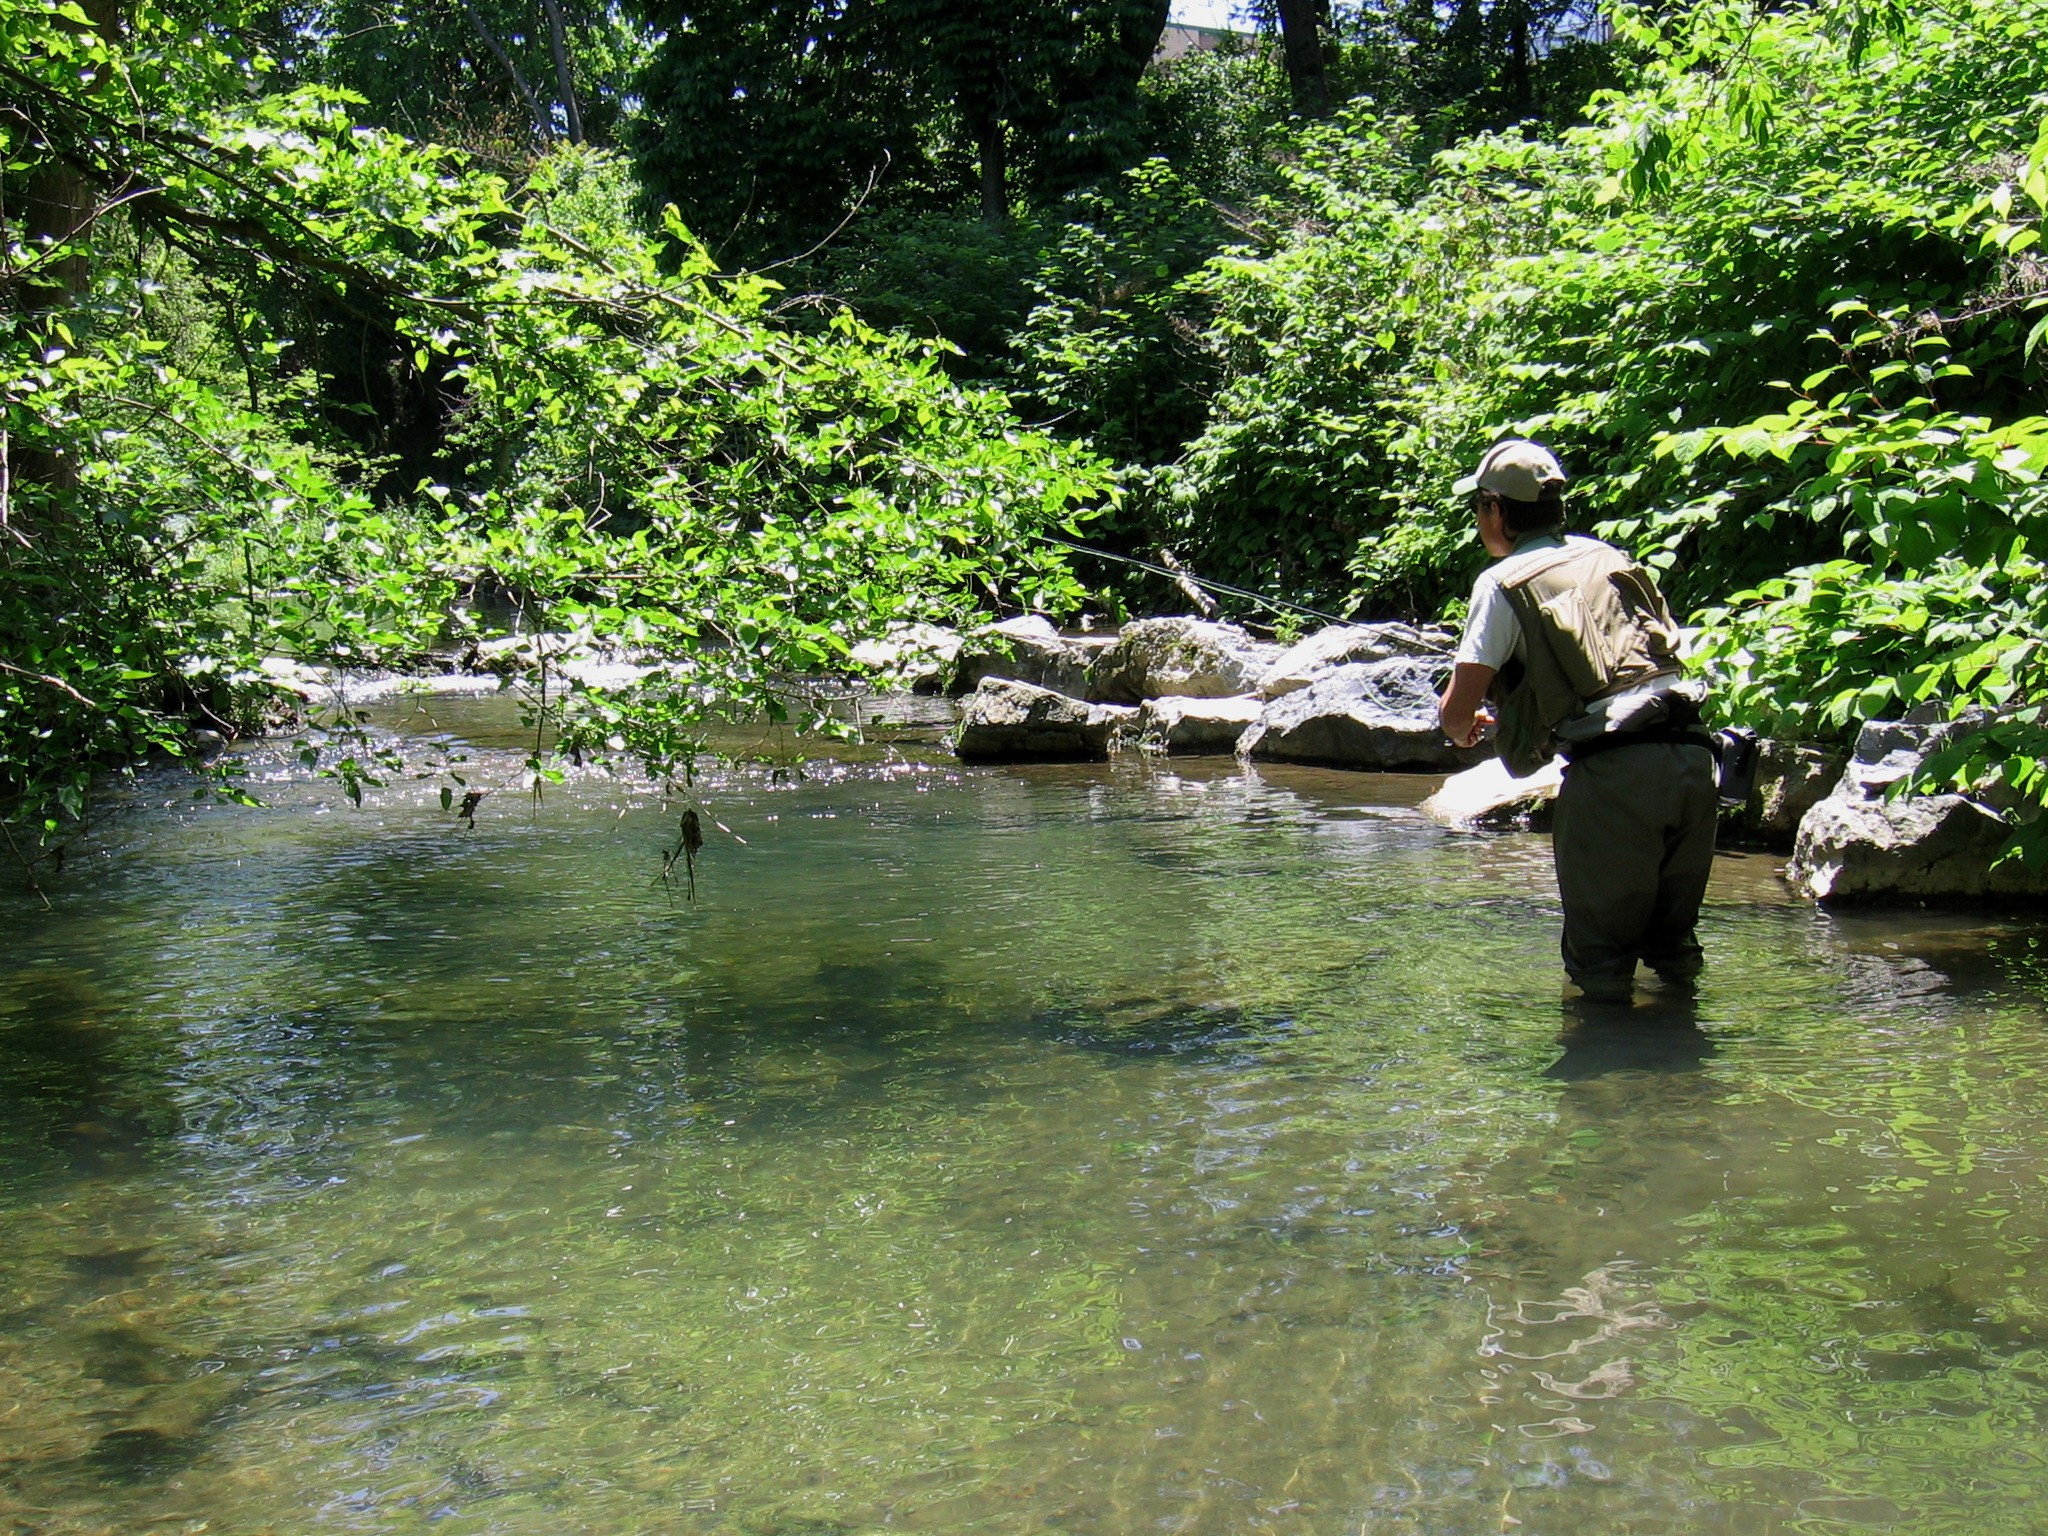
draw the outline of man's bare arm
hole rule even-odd
[[[1493,723],[1492,713],[1484,705],[1486,693],[1497,669],[1479,664],[1459,662],[1455,665],[1451,680],[1439,700],[1439,720],[1444,733],[1454,744],[1462,747],[1475,745],[1485,727]]]

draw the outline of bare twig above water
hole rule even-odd
[[[10,852],[22,869],[30,888],[42,903],[46,911],[53,910],[52,905],[35,875],[34,863],[21,852],[4,820],[0,820],[0,836],[4,836]]]

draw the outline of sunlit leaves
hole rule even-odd
[[[29,816],[67,817],[95,766],[178,745],[195,706],[235,713],[276,686],[276,661],[388,666],[489,639],[492,620],[458,598],[482,587],[515,594],[522,628],[570,633],[584,650],[632,660],[621,681],[573,675],[544,649],[506,656],[537,714],[536,787],[560,776],[546,733],[572,752],[686,774],[692,734],[711,710],[788,709],[790,676],[844,667],[852,643],[904,617],[967,619],[997,604],[1062,608],[1079,597],[1058,550],[1036,536],[1080,518],[1112,491],[1099,460],[1020,427],[1000,398],[955,387],[928,347],[876,333],[843,314],[821,329],[796,331],[774,318],[775,285],[761,278],[720,279],[693,242],[665,274],[653,241],[615,220],[632,201],[616,161],[566,153],[518,188],[449,151],[358,128],[334,94],[209,98],[203,69],[176,100],[122,103],[181,125],[161,143],[136,125],[111,146],[155,186],[149,222],[210,267],[322,287],[345,312],[389,324],[401,348],[390,366],[439,380],[455,410],[438,471],[407,492],[370,493],[385,466],[322,426],[331,381],[265,372],[282,347],[244,315],[198,334],[240,336],[240,367],[203,354],[200,375],[168,367],[142,265],[107,262],[73,313],[8,327],[0,411],[17,459],[60,457],[78,470],[17,487],[12,509],[40,538],[8,552],[10,582],[0,592],[0,653],[37,662],[34,676],[0,675],[0,785]],[[343,726],[322,764],[352,801],[396,771]],[[0,23],[20,34],[32,12],[5,0]]]

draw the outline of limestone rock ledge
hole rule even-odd
[[[1864,726],[1838,787],[1803,816],[1785,878],[1797,889],[1819,901],[1837,904],[2048,897],[2048,872],[1996,857],[2013,828],[2001,814],[1973,799],[1953,793],[1885,798],[1890,788],[1917,769],[1926,758],[1975,722],[1874,721]]]
[[[1098,654],[1112,643],[1113,636],[1065,636],[1041,615],[1026,615],[1002,621],[965,638],[956,652],[950,692],[959,696],[973,692],[984,679],[997,678],[1026,683],[1076,698],[1088,696],[1090,669]]]
[[[1505,830],[1547,830],[1553,805],[1563,781],[1564,759],[1559,756],[1531,775],[1515,778],[1497,756],[1451,776],[1418,807],[1422,814],[1441,825],[1460,831]]]
[[[1089,672],[1087,697],[1100,701],[1135,705],[1147,699],[1166,697],[1224,698],[1253,692],[1261,675],[1281,653],[1280,646],[1257,640],[1237,625],[1184,617],[1140,619],[1125,626],[1114,642],[1096,656]]]
[[[986,677],[964,703],[954,741],[955,753],[965,761],[1095,761],[1107,758],[1113,734],[1136,714],[1134,709],[1095,705],[1026,682]]]
[[[1849,755],[1840,749],[1765,738],[1761,744],[1756,784],[1747,801],[1741,807],[1722,811],[1721,832],[1732,841],[1784,850],[1792,849],[1804,815],[1836,789]]]
[[[1244,733],[1260,718],[1262,703],[1256,695],[1240,695],[1226,698],[1208,699],[1174,697],[1149,699],[1139,706],[1132,728],[1135,743],[1141,750],[1169,754],[1232,754]]]
[[[1338,666],[1405,656],[1435,657],[1440,668],[1447,666],[1456,638],[1447,630],[1394,623],[1342,625],[1328,627],[1286,649],[1260,676],[1257,687],[1261,696],[1270,700],[1306,687]]]

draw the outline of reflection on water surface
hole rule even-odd
[[[1712,972],[1695,1003],[1646,1001],[1621,1024],[1560,1007],[1547,849],[1535,838],[1455,839],[1412,814],[1420,782],[1307,771],[1242,778],[1230,764],[961,771],[883,752],[799,779],[727,769],[701,787],[710,833],[693,905],[653,883],[674,822],[653,799],[593,777],[532,803],[501,790],[466,833],[415,783],[351,810],[333,789],[269,768],[265,808],[138,803],[47,915],[9,895],[0,1001],[0,1517],[20,1531],[595,1532],[1987,1532],[2031,1530],[2044,1405],[2041,931],[1977,918],[1824,917],[1784,899],[1763,856],[1725,860],[1706,918]],[[459,718],[480,783],[511,775],[516,748]]]

